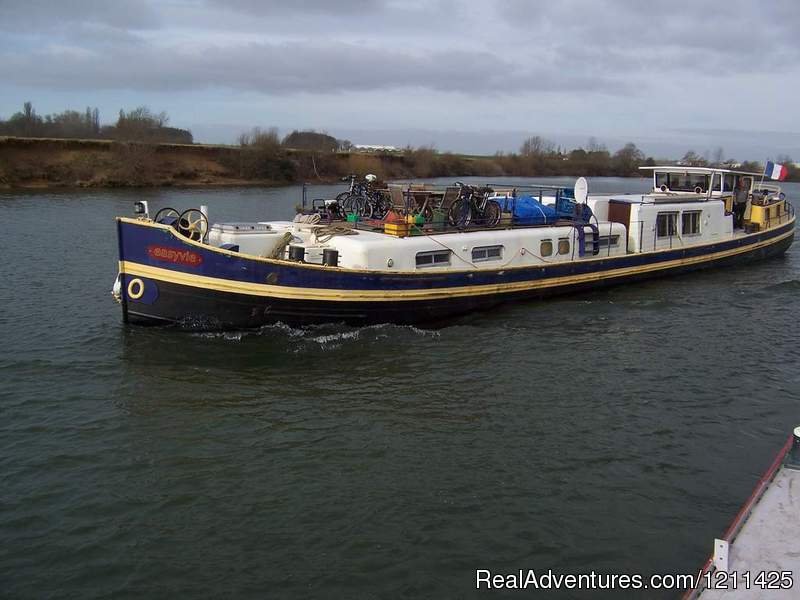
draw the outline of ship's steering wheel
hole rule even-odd
[[[195,241],[204,242],[206,238],[209,229],[207,217],[198,209],[191,208],[182,212],[177,222],[177,228],[180,233],[191,240]]]
[[[162,223],[161,219],[169,217],[174,217],[173,222],[178,219],[180,215],[176,209],[169,207],[164,207],[159,210],[155,215],[153,221],[157,223]]]

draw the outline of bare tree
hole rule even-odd
[[[621,149],[614,154],[613,159],[613,164],[618,175],[627,176],[636,174],[639,167],[644,160],[644,155],[633,142],[629,142]]]
[[[523,143],[520,149],[520,154],[527,157],[534,156],[539,156],[553,152],[555,145],[552,141],[548,140],[537,135],[527,138]]]
[[[587,152],[607,152],[607,147],[603,144],[598,142],[598,140],[593,136],[591,136],[588,141],[587,146]]]
[[[683,157],[680,162],[680,164],[688,166],[707,166],[707,160],[699,155],[693,150],[689,150]]]
[[[258,147],[262,149],[278,149],[280,145],[279,131],[275,126],[265,130],[259,127],[253,127],[250,132],[244,132],[240,134],[238,140],[241,147]]]

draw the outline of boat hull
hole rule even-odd
[[[127,219],[118,219],[120,255],[121,299],[125,321],[148,324],[176,324],[193,330],[251,328],[278,322],[299,325],[325,322],[418,324],[444,321],[508,302],[543,298],[711,268],[749,263],[784,254],[794,240],[794,220],[774,229],[713,244],[664,251],[564,263],[475,272],[421,273],[362,272],[243,256],[188,241],[166,227]]]

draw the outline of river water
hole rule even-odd
[[[213,220],[290,218],[301,193],[296,188],[0,193],[0,534],[0,596],[19,598],[73,597],[434,598],[476,597],[476,568],[507,574],[523,568],[562,573],[695,573],[794,425],[799,423],[800,369],[795,320],[800,309],[800,245],[782,258],[747,267],[689,275],[474,315],[437,330],[384,326],[353,328],[337,325],[300,329],[277,326],[253,332],[201,334],[154,328],[125,328],[109,291],[116,273],[115,215],[130,214],[133,200],[148,199],[152,208],[208,205]],[[590,191],[644,191],[647,180],[591,179]],[[592,592],[564,592],[552,597],[604,597]],[[675,598],[676,593],[648,593],[629,597]],[[334,188],[317,187],[310,196],[330,194]],[[800,185],[785,186],[796,199]]]

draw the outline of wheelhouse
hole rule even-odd
[[[745,194],[747,200],[743,218],[742,228],[751,231],[761,230],[789,219],[790,207],[785,201],[785,195],[779,186],[772,182],[765,182],[763,174],[707,167],[672,166],[639,167],[643,170],[653,170],[653,197],[655,202],[674,202],[692,199],[720,200],[723,204],[725,217],[734,213],[734,196],[738,190]],[[700,234],[699,229],[689,216],[689,228]]]

